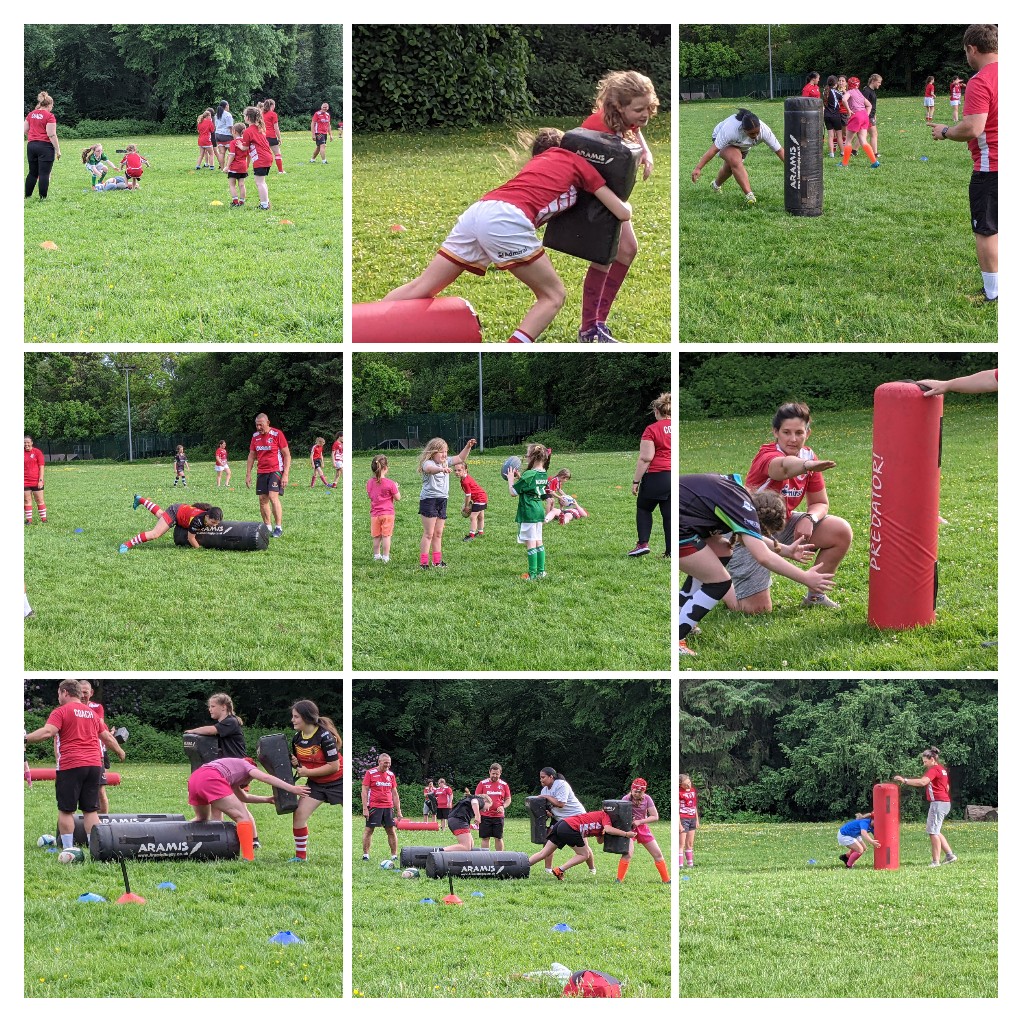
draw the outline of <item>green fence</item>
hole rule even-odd
[[[680,98],[684,101],[702,100],[739,99],[753,99],[782,98],[788,96],[799,96],[806,82],[806,76],[801,74],[773,74],[770,82],[768,73],[752,73],[731,78],[684,78],[680,80]]]
[[[470,438],[477,438],[483,448],[519,445],[527,438],[541,431],[554,429],[557,417],[545,414],[497,413],[484,415],[482,438],[478,414],[408,414],[392,419],[354,423],[351,450],[362,451],[396,449],[417,450],[433,437],[445,437],[452,453],[459,451]]]
[[[42,450],[48,463],[93,460],[97,459],[123,461],[129,459],[129,443],[127,433],[120,435],[114,435],[85,439],[44,438],[35,440],[35,445]],[[176,435],[132,431],[132,457],[137,460],[172,455],[179,444],[184,446],[187,452],[189,447],[203,444],[203,436],[198,434]]]

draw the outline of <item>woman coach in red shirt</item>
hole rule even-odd
[[[38,93],[36,108],[26,116],[24,129],[27,139],[27,154],[29,169],[25,184],[25,198],[31,197],[38,182],[40,201],[47,197],[50,175],[54,161],[60,159],[61,155],[56,128],[56,118],[52,112],[53,100],[46,91]]]
[[[665,538],[664,557],[670,557],[671,512],[670,508],[672,455],[671,394],[665,391],[649,406],[655,417],[655,422],[649,425],[643,433],[637,462],[632,481],[632,492],[637,498],[636,519],[638,540],[636,545],[628,554],[631,558],[649,554],[649,541],[653,526],[653,511],[657,507],[661,513]]]
[[[958,859],[951,849],[946,839],[941,833],[942,824],[951,807],[947,769],[939,761],[939,749],[930,746],[920,754],[925,770],[920,778],[907,778],[897,775],[892,778],[898,783],[925,789],[925,796],[929,803],[926,827],[930,842],[932,855],[930,867],[938,867],[942,864],[953,863]],[[945,857],[941,858],[943,852]]]

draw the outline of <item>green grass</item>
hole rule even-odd
[[[283,501],[285,535],[263,552],[200,550],[175,546],[170,532],[121,556],[118,545],[157,522],[145,509],[132,510],[132,494],[144,494],[164,508],[177,501],[203,501],[223,507],[227,519],[260,520],[256,491],[244,488],[244,465],[235,463],[232,489],[215,488],[212,464],[192,463],[189,489],[173,488],[173,465],[171,461],[113,465],[53,464],[47,468],[48,525],[25,528],[25,582],[36,617],[25,622],[25,666],[35,671],[133,670],[339,670],[343,664],[340,638],[342,535],[341,493],[308,489],[305,466],[293,468],[293,483]]]
[[[668,997],[670,993],[670,888],[661,883],[650,854],[638,846],[624,885],[615,882],[619,856],[606,854],[594,843],[598,876],[590,876],[584,864],[572,869],[561,884],[537,865],[527,880],[455,882],[455,891],[464,901],[460,907],[440,903],[449,890],[447,881],[426,878],[402,879],[399,871],[381,871],[379,864],[389,853],[382,830],[375,830],[370,862],[361,861],[362,817],[353,819],[353,987],[357,997],[559,997],[564,984],[553,979],[526,979],[521,975],[560,963],[575,971],[587,968],[609,973],[623,982],[623,997]],[[508,819],[505,828],[505,849],[534,853],[526,820]],[[650,826],[668,859],[671,843],[667,822]],[[428,833],[399,833],[399,845],[432,845]],[[573,932],[556,933],[551,930],[558,923],[569,924]],[[555,856],[556,866],[569,858],[568,849]],[[419,903],[426,897],[436,900],[434,905]]]
[[[904,631],[879,631],[867,624],[871,414],[867,411],[822,414],[809,442],[820,457],[837,461],[837,467],[825,473],[831,512],[851,522],[855,541],[837,572],[833,597],[843,606],[838,612],[798,607],[806,591],[797,584],[774,574],[772,581],[773,612],[766,616],[745,616],[718,606],[702,623],[703,633],[690,643],[700,657],[686,659],[685,668],[703,670],[850,670],[995,671],[999,648],[980,645],[997,639],[997,408],[960,399],[948,401],[944,418],[940,512],[949,523],[939,526],[939,586],[936,624]],[[746,472],[759,445],[770,440],[769,423],[761,417],[683,423],[679,429],[681,472]]]
[[[484,129],[408,134],[360,135],[353,138],[353,228],[352,283],[354,302],[374,301],[419,274],[434,255],[461,213],[481,196],[511,178],[518,168],[504,147],[515,144],[515,131],[503,125]],[[657,117],[644,133],[655,157],[655,171],[646,183],[639,178],[630,198],[640,250],[613,308],[609,324],[618,339],[628,342],[667,342],[671,340],[671,231],[670,184],[673,171],[669,117]],[[507,273],[492,268],[483,279],[465,273],[444,293],[462,296],[473,304],[482,322],[485,342],[505,342],[533,300],[529,290]],[[549,250],[552,261],[568,291],[565,306],[541,338],[546,342],[576,342],[587,262]],[[566,131],[579,126],[579,120],[555,120],[554,125]],[[391,231],[395,224],[405,227],[404,233]],[[552,121],[530,124],[533,129]]]
[[[25,341],[30,342],[200,342],[342,341],[342,154],[339,142],[329,146],[330,164],[308,163],[313,148],[307,133],[284,133],[282,144],[286,175],[271,171],[268,182],[272,210],[261,212],[252,171],[246,181],[248,194],[245,209],[231,209],[226,175],[218,171],[195,171],[197,149],[192,138],[159,136],[133,140],[154,166],[145,170],[140,191],[88,192],[91,181],[79,158],[87,140],[67,140],[52,175],[49,199],[25,201]],[[129,139],[102,139],[111,160]],[[58,251],[40,249],[43,241],[55,242]]]
[[[635,501],[629,487],[636,453],[574,455],[563,460],[573,474],[573,492],[591,517],[560,527],[556,521],[543,527],[548,579],[530,583],[519,578],[527,569],[525,546],[517,544],[516,498],[510,496],[499,470],[508,452],[490,452],[469,459],[469,471],[489,495],[484,538],[463,543],[468,521],[461,518],[462,491],[452,475],[443,553],[448,568],[424,571],[419,566],[419,541],[423,531],[418,511],[420,484],[413,454],[389,453],[390,477],[401,487],[390,565],[372,561],[368,501],[364,492],[369,456],[355,456],[353,563],[353,668],[358,671],[399,670],[521,670],[540,661],[550,670],[665,670],[669,665],[670,563],[656,554],[633,560],[625,556],[635,543]],[[656,520],[651,549],[658,553],[662,526]]]
[[[341,997],[342,912],[340,895],[342,824],[341,808],[322,805],[310,820],[309,860],[306,864],[286,863],[293,854],[290,815],[277,817],[271,805],[253,805],[262,845],[253,864],[241,860],[186,863],[171,861],[128,862],[130,886],[147,900],[146,905],[115,904],[124,889],[118,864],[92,862],[65,866],[35,845],[39,834],[55,834],[56,809],[53,783],[36,783],[25,794],[24,844],[25,997]],[[111,809],[191,814],[186,793],[188,766],[142,765],[129,762],[121,766],[122,784],[108,789]],[[271,945],[268,938],[282,929],[294,932],[305,945]],[[77,897],[88,891],[106,897],[107,904],[77,903]],[[162,881],[173,881],[177,891],[157,890]],[[85,954],[88,970],[78,969]]]
[[[897,871],[873,871],[869,852],[851,872],[841,865],[835,837],[839,824],[702,825],[695,840],[695,864],[680,882],[680,996],[685,997],[804,997],[885,998],[995,997],[998,993],[997,864],[998,825],[947,822],[943,831],[960,860],[935,870],[927,867],[931,855],[923,823],[905,824],[901,832],[901,868]]]
[[[686,103],[680,113],[680,342],[996,342],[999,312],[976,298],[981,286],[969,213],[967,191],[972,164],[965,144],[932,142],[918,99],[880,99],[879,140],[881,168],[870,171],[862,154],[845,171],[825,155],[824,215],[814,218],[789,216],[784,210],[784,167],[764,144],[752,150],[746,163],[758,204],[749,209],[732,179],[715,196],[709,185],[722,163],[718,157],[706,166],[697,185],[690,182],[690,172],[710,145],[712,128],[737,110],[738,103]],[[755,109],[781,141],[784,121],[782,103],[757,101]]]

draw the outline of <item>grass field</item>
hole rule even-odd
[[[953,864],[929,870],[930,853],[923,823],[903,824],[899,871],[873,871],[869,852],[851,872],[838,861],[840,850],[835,840],[838,824],[702,825],[695,841],[695,864],[680,881],[680,996],[685,997],[808,997],[881,998],[995,997],[998,993],[997,860],[998,825],[947,822],[943,831],[960,860]]]
[[[290,815],[277,817],[271,805],[253,805],[262,844],[254,863],[237,860],[185,863],[173,861],[128,862],[130,886],[147,900],[146,905],[115,904],[124,889],[118,864],[94,862],[65,866],[36,846],[36,837],[55,830],[56,812],[53,783],[36,782],[25,794],[24,846],[25,997],[340,997],[342,989],[341,809],[322,805],[310,820],[309,860],[305,864],[287,863],[293,852]],[[185,792],[189,766],[131,764],[121,765],[122,785],[108,789],[112,811],[191,813]],[[269,943],[269,937],[284,929],[294,932],[306,944],[283,946]],[[78,896],[89,891],[105,897],[108,903],[77,903]],[[163,881],[173,881],[177,891],[156,889]],[[80,970],[84,955],[89,969]]]
[[[930,627],[882,632],[867,625],[871,412],[823,413],[815,422],[810,444],[819,456],[839,464],[825,474],[831,511],[852,523],[855,540],[837,574],[833,596],[842,606],[840,611],[799,608],[805,590],[789,580],[773,575],[772,590],[773,612],[766,616],[746,616],[718,607],[702,621],[703,632],[690,643],[700,657],[685,659],[684,668],[700,670],[903,670],[996,671],[998,647],[981,645],[997,640],[997,407],[954,399],[945,404],[940,511],[948,523],[939,527],[939,584],[936,624]],[[746,472],[759,445],[771,439],[767,417],[681,423],[679,433],[681,472]]]
[[[740,106],[732,103],[686,103],[680,113],[680,342],[996,342],[998,335],[998,304],[985,305],[978,297],[981,286],[966,195],[972,164],[965,143],[933,143],[918,99],[891,99],[881,96],[879,103],[880,169],[870,170],[862,154],[845,171],[825,155],[823,217],[794,217],[784,212],[784,167],[764,144],[753,149],[746,162],[758,205],[748,208],[737,185],[731,179],[717,196],[709,186],[722,162],[717,158],[706,166],[696,185],[689,175],[710,144],[712,129]],[[782,141],[783,102],[756,101],[753,109]]]
[[[661,883],[649,853],[638,847],[624,885],[615,883],[619,856],[605,854],[595,843],[597,876],[590,876],[584,864],[572,869],[561,884],[537,865],[527,880],[455,882],[455,891],[464,901],[460,907],[441,904],[449,883],[425,877],[402,879],[399,871],[382,871],[378,865],[389,853],[381,830],[375,830],[370,862],[361,861],[362,817],[353,817],[353,983],[355,996],[376,997],[559,997],[564,983],[551,979],[526,979],[524,973],[549,969],[554,961],[576,970],[587,968],[609,973],[623,982],[623,997],[666,997],[670,995],[670,888]],[[505,828],[505,849],[533,852],[526,820],[508,819]],[[667,822],[650,826],[668,860],[672,843]],[[399,833],[399,845],[431,845],[427,833]],[[555,933],[553,926],[568,923],[572,932]],[[556,865],[568,860],[569,850],[555,856]],[[419,902],[429,896],[435,905]]]
[[[380,300],[389,290],[417,276],[436,252],[462,212],[484,194],[516,174],[516,160],[503,148],[515,144],[515,129],[504,126],[450,132],[366,134],[353,137],[353,235],[352,276],[353,302]],[[608,321],[614,335],[624,342],[670,342],[671,325],[671,233],[670,184],[673,171],[669,116],[656,117],[644,134],[655,156],[655,171],[646,183],[639,178],[630,197],[640,249]],[[505,342],[533,300],[529,290],[510,275],[492,268],[483,279],[466,273],[444,293],[462,296],[473,304],[483,324],[484,342]],[[540,339],[547,342],[576,342],[582,296],[582,283],[588,264],[574,257],[548,251],[567,290],[566,305]],[[578,127],[579,121],[570,119],[543,122],[567,130]],[[391,230],[399,224],[405,231]]]
[[[199,550],[174,545],[171,532],[120,555],[118,545],[157,522],[145,509],[132,510],[132,494],[145,494],[162,507],[185,500],[221,505],[227,519],[260,520],[256,491],[244,489],[244,465],[235,462],[232,489],[215,488],[212,464],[192,463],[189,489],[173,488],[173,462],[110,465],[54,464],[46,468],[48,524],[25,527],[25,582],[36,617],[25,622],[25,666],[33,671],[308,670],[341,669],[342,573],[342,496],[319,487],[310,492],[302,465],[293,470],[293,483],[284,499],[284,535],[263,552]]]
[[[308,133],[284,133],[282,144],[286,175],[268,175],[271,211],[261,211],[252,172],[247,179],[247,201],[244,209],[231,209],[226,175],[216,170],[195,171],[197,151],[193,138],[178,136],[103,140],[109,158],[131,140],[154,166],[145,170],[140,191],[90,192],[91,179],[79,159],[87,140],[66,140],[52,177],[47,201],[25,200],[25,341],[30,342],[340,342],[342,338],[342,153],[340,141],[331,145],[328,165],[308,163],[313,148]],[[57,244],[56,252],[40,248],[44,240]]]
[[[469,471],[489,495],[484,538],[463,543],[468,521],[460,516],[462,492],[452,476],[443,551],[447,568],[425,571],[419,567],[419,542],[422,532],[418,509],[420,485],[415,455],[389,451],[390,477],[401,487],[390,564],[374,562],[369,534],[369,504],[364,491],[370,456],[354,456],[353,611],[353,668],[358,671],[403,670],[666,670],[669,666],[670,562],[655,555],[633,560],[625,556],[635,543],[635,501],[629,487],[636,453],[586,454],[556,459],[573,471],[573,492],[591,517],[560,527],[556,521],[543,527],[548,579],[531,583],[520,578],[527,568],[525,546],[517,544],[516,499],[510,496],[499,469],[512,449],[495,449],[469,459]],[[656,520],[651,550],[659,551],[661,524]]]

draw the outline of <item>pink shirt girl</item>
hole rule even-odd
[[[375,476],[367,480],[366,489],[371,503],[370,516],[395,516],[394,500],[399,492],[397,484],[385,477],[378,481]]]

